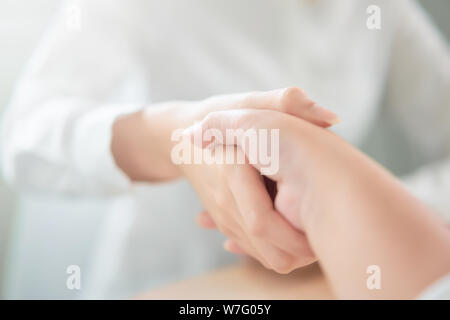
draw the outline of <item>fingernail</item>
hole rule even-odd
[[[334,113],[327,109],[323,107],[316,104],[311,110],[311,111],[316,117],[325,122],[331,125],[334,125],[341,122],[340,118]]]

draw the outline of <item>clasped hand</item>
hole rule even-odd
[[[264,177],[260,173],[261,166],[256,162],[249,164],[249,150],[242,150],[242,140],[227,146],[215,144],[215,149],[225,153],[232,152],[237,159],[245,154],[246,163],[208,163],[183,165],[182,170],[197,192],[205,208],[198,216],[198,223],[205,228],[217,228],[229,238],[223,243],[226,250],[239,254],[247,254],[257,259],[267,268],[272,269],[280,273],[286,273],[315,261],[316,259],[309,245],[298,219],[299,203],[298,199],[299,181],[291,181],[290,176],[298,164],[294,150],[293,137],[286,139],[288,130],[297,130],[297,121],[310,124],[310,126],[322,131],[337,121],[337,116],[316,105],[299,88],[290,88],[282,91],[275,91],[250,95],[239,103],[239,108],[217,111],[207,114],[202,121],[187,130],[185,134],[191,136],[193,143],[196,132],[201,135],[209,129],[219,130],[225,137],[227,129],[280,129],[280,169],[277,174]],[[267,188],[267,182],[278,186],[278,193],[274,194],[275,204]],[[202,148],[207,145],[202,142],[195,147]],[[293,189],[292,183],[297,184]]]

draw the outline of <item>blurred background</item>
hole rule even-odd
[[[0,174],[0,298],[42,298],[47,299],[56,298],[67,299],[76,298],[77,291],[66,290],[65,283],[67,278],[66,267],[73,264],[79,265],[83,271],[83,278],[88,275],[90,257],[95,239],[106,206],[97,200],[82,198],[65,198],[39,194],[18,194],[7,188]],[[62,1],[58,0],[0,0],[0,117],[9,99],[16,81],[50,21],[57,11]],[[68,201],[72,202],[70,206],[62,205]]]
[[[53,298],[66,299],[76,298],[76,291],[67,290],[65,286],[66,275],[65,271],[66,265],[77,264],[83,269],[83,277],[88,276],[90,263],[98,230],[105,212],[107,204],[89,198],[74,198],[54,197],[42,194],[18,194],[9,189],[0,177],[0,298],[38,298],[49,299]],[[0,0],[0,117],[9,99],[15,82],[49,22],[58,9],[61,0]],[[444,35],[450,40],[450,0],[421,0],[421,4],[430,14]],[[391,133],[392,128],[387,128],[366,143],[365,149],[369,154],[387,140],[384,138]],[[383,158],[378,160],[395,172],[400,173],[408,168],[402,167],[402,159],[387,164]],[[390,139],[391,143],[401,143],[401,136],[397,142]],[[70,206],[65,205],[69,200]]]

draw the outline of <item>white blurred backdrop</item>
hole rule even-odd
[[[68,265],[76,264],[81,266],[84,278],[87,272],[98,226],[105,211],[103,204],[89,199],[56,197],[34,194],[16,194],[7,187],[0,175],[0,298],[41,298],[45,299],[58,298],[76,298],[76,291],[67,290],[65,283],[67,276],[65,272]],[[61,0],[0,0],[0,114],[7,104],[15,82],[19,76],[49,22],[55,14],[61,4]],[[62,205],[68,201],[72,202],[70,206]]]
[[[0,176],[0,298],[40,298],[47,299],[56,298],[65,299],[76,298],[76,293],[65,288],[65,267],[71,264],[81,265],[85,277],[89,270],[89,264],[96,237],[96,232],[102,220],[106,204],[89,199],[71,198],[34,194],[16,194],[7,188]],[[9,99],[14,84],[49,21],[55,13],[61,1],[57,0],[0,0],[0,116]],[[431,14],[442,31],[450,39],[450,0],[421,0],[422,4]],[[71,201],[71,206],[61,205]],[[376,145],[380,141],[371,143]],[[395,163],[391,167],[395,170]]]

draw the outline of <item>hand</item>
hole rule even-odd
[[[169,138],[173,130],[189,126],[209,113],[216,110],[251,109],[269,109],[304,119],[321,127],[328,127],[338,121],[336,115],[318,106],[297,87],[272,91],[213,97],[200,102],[164,104],[158,108],[151,108],[142,113],[134,114],[124,118],[116,124],[112,148],[118,165],[134,180],[152,181],[184,176],[189,179],[218,227],[234,241],[225,245],[233,252],[245,252],[253,256],[266,266],[279,272],[286,272],[315,261],[303,234],[295,230],[275,211],[262,179],[254,168],[249,165],[232,166],[228,165],[190,165],[174,166],[169,157],[173,144]],[[278,227],[267,231],[267,223]]]
[[[285,273],[302,266],[312,263],[315,259],[303,233],[296,230],[274,209],[272,201],[266,189],[263,179],[256,170],[247,163],[245,165],[207,164],[187,165],[181,166],[184,175],[189,179],[199,195],[206,209],[198,218],[200,225],[209,228],[217,227],[231,239],[224,244],[226,249],[235,253],[246,253],[257,259],[268,268],[273,269],[281,273]],[[272,99],[274,106],[280,105],[287,111],[300,115],[304,113],[301,109],[305,109],[307,113],[313,109],[311,101],[304,98],[303,93],[297,89],[289,89],[287,93],[281,95],[275,91],[276,95],[282,98],[278,104],[272,94],[264,93],[259,97],[247,98],[248,103],[254,103],[254,105],[267,105]],[[328,118],[328,122],[314,121],[324,127],[328,127],[330,123],[336,121],[336,117]],[[234,103],[245,108],[244,102]]]
[[[209,113],[224,110],[247,109],[268,109],[283,112],[303,119],[321,127],[328,127],[339,121],[335,114],[319,106],[314,102],[299,88],[292,87],[273,91],[215,96],[202,101],[188,102],[167,102],[149,107],[142,111],[136,112],[120,117],[115,121],[112,132],[111,151],[118,166],[134,181],[141,181],[148,182],[169,180],[181,177],[183,173],[172,163],[170,154],[174,144],[171,140],[171,136],[175,129],[186,128],[201,120]]]
[[[307,242],[304,234],[294,229],[273,207],[272,201],[265,187],[263,177],[247,162],[243,164],[200,164],[183,166],[183,171],[197,192],[203,205],[207,210],[199,216],[198,223],[207,228],[217,228],[230,239],[225,244],[225,249],[235,253],[245,253],[255,258],[262,263],[265,267],[284,274],[296,268],[315,262],[315,258]],[[231,152],[238,157],[241,150],[232,146],[223,152]]]
[[[279,212],[298,230],[304,231],[304,221],[309,220],[321,200],[316,196],[323,194],[333,194],[333,190],[342,187],[335,182],[346,183],[346,171],[342,168],[348,168],[348,165],[340,166],[341,159],[348,159],[348,157],[337,157],[337,152],[344,153],[348,146],[344,141],[329,131],[325,130],[299,119],[279,112],[250,110],[216,112],[207,115],[204,120],[188,129],[186,133],[192,136],[199,135],[212,128],[220,131],[225,135],[227,129],[280,129],[279,154],[279,172],[266,176],[277,184],[277,192],[275,198],[275,210]],[[256,218],[254,222],[264,225],[259,227],[265,231],[258,234],[260,238],[267,239],[269,232],[278,227],[274,227],[270,221],[261,218],[259,222]],[[202,225],[206,227],[214,227],[210,216],[203,212],[199,218]],[[238,252],[241,245],[232,238],[227,243],[228,249]],[[252,164],[256,169],[262,171],[263,165],[257,162]],[[233,147],[243,147],[243,141],[238,139]],[[304,256],[304,249],[297,251],[298,257]],[[197,146],[205,148],[209,141],[205,141]],[[249,150],[244,148],[243,152],[249,157]],[[290,251],[291,258],[295,257],[295,252]],[[333,159],[333,161],[326,161],[326,159]],[[243,233],[249,234],[248,230]]]

